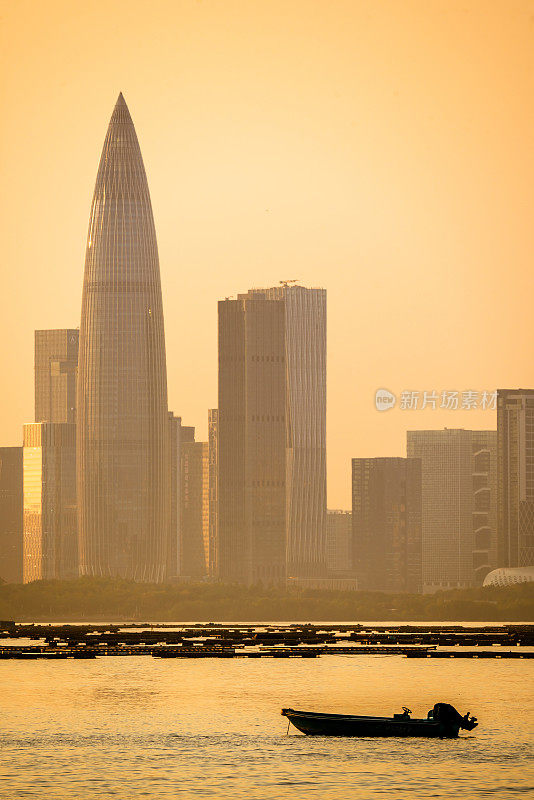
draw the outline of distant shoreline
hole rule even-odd
[[[160,623],[195,624],[217,621],[222,624],[253,623],[300,623],[304,620],[313,620],[318,624],[338,623],[353,625],[355,621],[426,624],[457,623],[498,624],[529,624],[534,622],[534,582],[502,587],[483,587],[439,592],[433,595],[387,594],[379,592],[337,591],[234,585],[211,583],[186,583],[146,584],[106,578],[80,578],[72,581],[41,581],[28,584],[0,584],[0,620],[16,620],[22,622],[108,623],[113,619],[121,624],[156,620]]]

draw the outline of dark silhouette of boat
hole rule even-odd
[[[477,720],[468,713],[462,717],[453,706],[445,703],[436,703],[426,718],[419,719],[411,717],[411,711],[403,706],[403,714],[395,714],[391,717],[365,716],[330,714],[293,710],[289,708],[282,709],[281,713],[300,731],[307,735],[322,736],[367,737],[415,737],[438,738],[457,738],[460,729],[471,731],[478,725]]]

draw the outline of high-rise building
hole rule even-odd
[[[324,576],[326,568],[326,354],[327,326],[326,290],[321,288],[308,288],[283,282],[280,286],[251,292],[259,294],[264,292],[268,298],[283,302],[285,307],[286,395],[286,566],[288,576],[307,578]]]
[[[169,445],[165,350],[162,302],[157,243],[147,179],[134,126],[124,98],[120,94],[111,118],[101,157],[91,209],[86,253],[80,333],[78,379],[77,450],[80,565],[81,575],[116,576],[141,581],[163,581],[167,573],[169,522]]]
[[[181,557],[181,576],[193,578],[205,578],[209,571],[209,448],[208,442],[183,442],[181,462],[182,468],[181,486],[182,492],[181,527],[180,547]]]
[[[35,330],[35,422],[76,423],[76,404],[79,330],[75,329],[56,329],[54,330]]]
[[[224,580],[246,582],[283,580],[286,575],[286,430],[285,306],[282,302],[268,299],[264,294],[219,301],[219,467],[218,471],[219,509],[219,577]]]
[[[22,447],[0,447],[0,582],[18,583],[22,581],[23,501],[23,494]]]
[[[328,510],[326,520],[326,540],[327,568],[329,575],[336,574],[349,574],[352,572],[353,556],[352,549],[352,514],[350,511],[338,510]]]
[[[169,532],[167,578],[173,579],[181,575],[181,548],[180,544],[181,532],[182,497],[182,471],[181,467],[182,447],[185,442],[194,442],[195,436],[195,428],[182,425],[182,419],[169,412],[168,418],[169,424],[170,489],[170,534]]]
[[[421,592],[421,461],[417,458],[386,458],[356,458],[352,460],[352,486],[353,560],[359,587],[363,589],[392,592]]]
[[[218,575],[217,564],[218,539],[217,528],[218,523],[217,486],[218,456],[218,409],[208,409],[208,437],[209,459],[209,546],[208,573],[210,577],[214,578]]]
[[[407,431],[407,453],[409,457],[420,458],[422,465],[422,555],[423,591],[428,592],[451,588],[462,588],[482,583],[486,574],[495,566],[496,536],[496,431],[474,431],[459,429]]]
[[[497,506],[498,502],[497,483],[498,462],[497,451],[497,436],[496,431],[473,431],[472,457],[473,473],[472,479],[473,483],[473,582],[477,585],[482,585],[487,574],[492,571],[497,563]]]
[[[78,571],[76,493],[76,427],[75,423],[27,423],[23,428],[23,583],[44,579],[65,579],[77,577]]]
[[[497,401],[498,495],[498,547],[497,566],[502,567],[513,567],[534,566],[534,390],[517,389],[507,390],[498,390]]]
[[[219,303],[219,367],[218,508],[219,576],[225,580],[278,582],[290,577],[321,577],[326,572],[326,290],[283,285],[275,288],[250,291]]]

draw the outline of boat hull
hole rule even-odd
[[[283,709],[282,714],[301,732],[310,736],[369,737],[412,737],[435,738],[457,738],[460,726],[453,723],[447,724],[429,719],[400,719],[381,717],[368,717],[344,715],[323,714],[299,711],[291,709]]]

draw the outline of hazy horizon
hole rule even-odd
[[[257,2],[247,5],[229,0],[157,2],[147,17],[143,2],[110,5],[98,1],[87,10],[64,2],[4,4],[2,110],[4,300],[0,325],[4,395],[0,445],[21,445],[23,423],[33,420],[33,346],[35,329],[78,327],[89,211],[104,134],[119,91],[125,94],[139,138],[153,203],[162,277],[170,409],[206,439],[207,409],[217,407],[217,300],[296,277],[306,286],[323,286],[328,292],[328,507],[350,508],[350,458],[405,454],[406,429],[496,427],[495,411],[375,411],[375,390],[492,390],[503,387],[530,387],[534,382],[527,329],[534,279],[531,222],[534,176],[532,92],[534,88],[534,3],[391,2]]]

